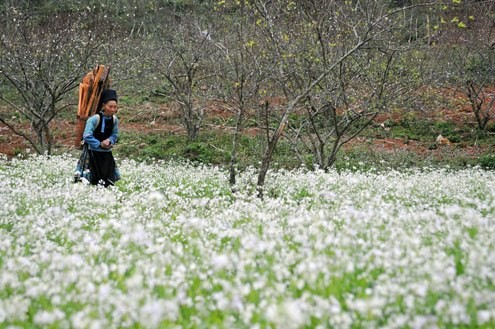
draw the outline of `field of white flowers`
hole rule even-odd
[[[269,173],[264,200],[255,197],[256,172],[249,170],[240,175],[236,194],[231,192],[225,171],[213,167],[168,163],[145,164],[126,160],[118,161],[123,178],[115,187],[107,189],[71,183],[76,160],[68,155],[0,162],[0,328],[384,328],[495,328],[495,173],[474,168],[462,171],[436,170],[376,173],[281,171]]]

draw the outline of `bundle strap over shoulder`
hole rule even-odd
[[[93,115],[97,117],[96,126],[98,126],[100,122],[100,118],[99,114],[97,114]],[[112,119],[115,124],[116,119],[116,115],[113,115],[112,118]]]

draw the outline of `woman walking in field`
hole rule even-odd
[[[84,141],[87,146],[89,164],[90,176],[89,180],[92,185],[102,185],[106,187],[115,183],[120,177],[112,152],[112,148],[117,142],[119,131],[118,129],[119,121],[116,115],[118,108],[118,101],[117,92],[112,89],[107,89],[102,92],[101,99],[101,111],[91,117],[87,120],[83,136]]]

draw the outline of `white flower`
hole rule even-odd
[[[149,301],[143,305],[140,310],[140,320],[143,325],[147,328],[156,328],[159,326],[160,322],[164,320],[165,316],[165,310],[162,303],[159,301]]]
[[[230,260],[228,256],[224,254],[219,254],[212,258],[212,265],[215,270],[222,270],[228,268],[230,264]]]
[[[282,303],[277,305],[269,305],[266,311],[267,320],[275,324],[277,328],[285,328],[289,329],[302,327],[305,323],[308,317],[307,312],[305,312],[306,307],[305,303],[300,300],[287,300]]]
[[[482,325],[487,323],[494,318],[494,313],[488,310],[479,310],[477,314],[477,322]]]
[[[154,202],[158,202],[164,200],[165,198],[163,194],[161,192],[157,191],[153,191],[148,194],[148,201]]]
[[[54,309],[53,311],[40,311],[35,314],[34,319],[33,319],[35,323],[42,326],[51,325],[58,321],[64,319],[65,315],[62,311],[58,309]]]

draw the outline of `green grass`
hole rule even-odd
[[[495,169],[495,157],[488,151],[477,157],[467,155],[463,150],[470,143],[462,143],[454,144],[447,148],[440,148],[434,140],[435,133],[452,131],[452,126],[448,124],[439,124],[438,130],[429,130],[428,136],[412,128],[406,133],[404,127],[390,132],[390,138],[394,138],[420,136],[415,138],[421,141],[432,150],[436,150],[435,155],[433,153],[419,154],[404,149],[382,150],[371,147],[371,144],[363,143],[341,150],[334,165],[339,170],[381,170],[431,166],[443,166],[447,165],[454,168],[462,168],[479,165],[487,169]],[[205,164],[213,164],[227,166],[231,160],[232,144],[232,136],[224,132],[201,131],[196,141],[189,141],[186,136],[157,132],[142,133],[133,131],[129,132],[125,131],[121,135],[119,143],[114,150],[117,157],[127,157],[142,161],[182,159]],[[244,135],[240,138],[237,157],[239,169],[251,166],[258,166],[262,153],[262,146],[259,138]],[[302,164],[294,155],[293,148],[285,140],[281,140],[275,152],[272,163],[272,168],[294,168]],[[480,140],[482,144],[492,142],[493,137],[487,136]],[[306,165],[311,167],[312,155],[308,154],[305,157]],[[403,135],[397,132],[404,131]],[[447,134],[443,136],[453,136]]]
[[[207,131],[201,132],[196,140],[190,141],[186,136],[170,134],[163,132],[149,132],[145,133],[132,131],[134,132],[122,132],[120,138],[119,142],[115,149],[115,154],[120,157],[129,157],[138,160],[158,160],[185,159],[190,161],[208,164],[219,164],[226,165],[230,162],[232,153],[232,137],[229,133]],[[239,166],[244,167],[252,165],[258,162],[261,156],[261,146],[257,137],[251,137],[243,135],[239,140],[238,153],[237,157]],[[274,155],[274,162],[275,166],[294,166],[298,164],[293,157],[291,146],[284,142],[280,142],[278,147]]]

